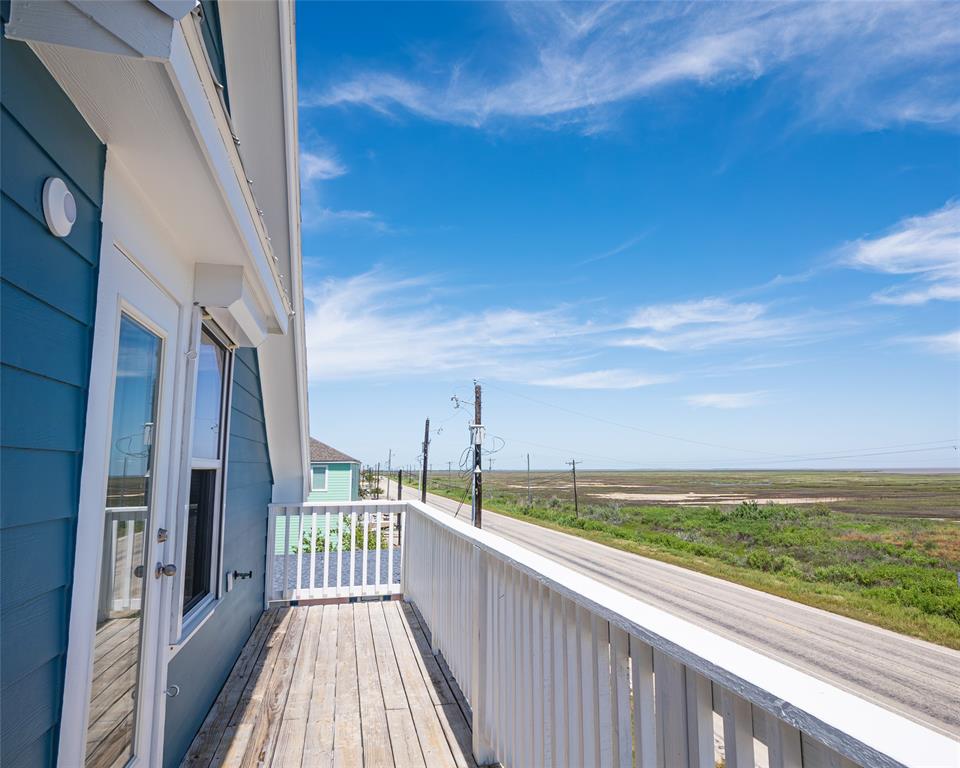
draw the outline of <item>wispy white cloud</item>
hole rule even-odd
[[[848,266],[886,274],[911,277],[907,282],[875,293],[872,298],[876,303],[898,305],[919,305],[935,300],[960,300],[960,201],[950,201],[941,208],[929,214],[905,218],[886,234],[877,237],[861,239],[847,245],[841,251],[841,261]]]
[[[518,3],[505,6],[521,42],[521,53],[496,80],[460,61],[450,63],[445,77],[427,73],[416,79],[387,71],[366,71],[304,95],[305,106],[361,105],[388,114],[399,108],[438,121],[480,126],[499,118],[535,118],[592,127],[605,123],[610,106],[644,97],[672,86],[685,84],[721,88],[767,76],[787,78],[805,113],[817,120],[844,120],[871,128],[910,121],[956,128],[960,120],[957,73],[960,56],[960,9],[952,3],[714,3],[710,4],[640,3],[575,5]]]
[[[765,312],[765,306],[757,303],[735,303],[723,298],[709,297],[702,299],[677,303],[653,305],[636,310],[628,322],[629,326],[640,329],[648,328],[655,331],[669,331],[680,326],[699,324],[742,324],[755,320]]]
[[[596,254],[584,259],[576,264],[576,266],[581,266],[608,259],[630,250],[648,235],[650,231],[646,231],[631,237],[606,251]]]
[[[955,360],[960,360],[960,328],[946,333],[911,337],[902,340],[913,345],[919,345],[922,349],[935,354],[950,356]]]
[[[609,369],[605,370],[588,371],[548,378],[533,382],[542,386],[572,389],[594,389],[609,390],[632,389],[663,383],[672,380],[669,376],[643,373],[626,369]]]
[[[303,226],[308,229],[314,229],[345,224],[364,224],[384,233],[392,231],[391,227],[374,212],[369,210],[343,209],[331,208],[326,201],[322,184],[348,174],[348,168],[333,151],[326,147],[320,149],[302,150],[300,156],[301,202],[301,215]]]
[[[347,167],[333,154],[302,151],[300,157],[300,170],[302,182],[310,184],[316,181],[324,181],[342,176],[347,173]]]
[[[752,407],[760,404],[766,400],[768,392],[762,391],[754,391],[752,392],[717,393],[707,393],[688,396],[685,400],[692,405],[700,407],[709,407],[721,409],[740,409]]]
[[[307,308],[305,321],[310,375],[313,380],[462,373],[472,376],[493,376],[513,380],[534,380],[563,374],[581,353],[577,342],[592,332],[591,324],[574,322],[563,309],[536,311],[509,308],[484,310],[474,313],[444,311],[436,308],[436,281],[426,278],[398,279],[380,270],[342,279],[330,279],[306,288]]]
[[[636,310],[625,324],[630,329],[648,332],[630,334],[611,341],[612,346],[652,349],[667,352],[687,352],[734,344],[775,340],[782,342],[803,340],[818,330],[821,324],[810,317],[793,315],[783,316],[770,315],[768,305],[752,302],[738,302],[716,297],[708,297],[699,300],[653,305]]]

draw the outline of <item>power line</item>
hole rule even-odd
[[[509,395],[587,419],[661,438],[673,440],[706,447],[763,455],[791,461],[817,460],[819,454],[787,454],[749,449],[697,440],[658,432],[596,416],[507,390],[488,381],[487,385]],[[874,451],[888,448],[909,447],[919,445],[931,445],[935,443],[958,443],[956,439],[901,444],[871,448],[849,449],[841,449],[844,452]],[[835,458],[857,458],[855,457],[839,456]],[[617,459],[618,463],[632,463]],[[825,460],[833,457],[821,456]],[[612,460],[608,456],[606,460]]]
[[[486,381],[486,384],[504,393],[564,412],[584,418],[653,436],[706,447],[756,454],[784,457],[793,457],[789,455],[749,449],[697,440],[658,432],[596,416],[554,404],[535,398],[510,391]]]
[[[905,454],[936,451],[950,449],[957,449],[956,444],[946,444],[931,447],[906,450],[882,451],[875,451],[859,453],[849,453],[841,455],[817,455],[780,460],[758,459],[749,460],[745,459],[737,460],[741,462],[766,462],[770,464],[786,463],[804,461],[822,461],[845,458],[856,458],[876,456]],[[589,453],[582,450],[553,445],[549,445],[513,438],[512,442],[545,449],[560,457],[577,451],[584,456],[594,459],[620,464],[630,467],[650,466],[651,462],[646,460],[631,460]],[[673,462],[655,462],[663,467],[676,467],[679,463]],[[682,464],[691,462],[678,462]]]

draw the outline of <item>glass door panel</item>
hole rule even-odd
[[[145,592],[152,573],[148,565],[154,455],[154,440],[162,359],[163,339],[127,315],[121,314],[109,455],[93,672],[87,730],[86,766],[93,768],[121,768],[133,757],[140,675]]]

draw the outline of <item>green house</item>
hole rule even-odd
[[[347,502],[359,500],[360,461],[353,458],[314,438],[310,438],[311,485],[308,502]],[[305,516],[301,533],[299,516],[291,515],[277,520],[275,534],[275,554],[282,554],[286,549],[298,547],[313,539],[309,531],[311,520],[310,516]],[[332,546],[338,548],[336,532],[340,522],[335,514],[331,519],[330,527],[333,535]],[[322,517],[318,517],[317,533],[326,536]],[[289,531],[284,530],[285,525],[291,526]],[[317,515],[323,515],[321,509]]]
[[[360,462],[353,458],[314,438],[310,438],[311,485],[308,500],[317,502],[336,501],[355,501],[359,499]]]

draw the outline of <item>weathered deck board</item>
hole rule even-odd
[[[476,768],[470,752],[470,730],[447,679],[429,649],[414,613],[395,601],[271,609],[263,615],[181,765],[191,768],[263,766],[273,768],[390,768],[448,766]]]

